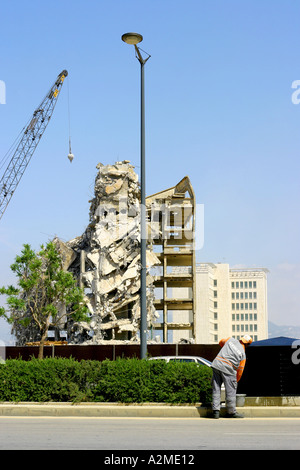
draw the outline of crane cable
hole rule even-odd
[[[74,159],[74,155],[72,154],[71,145],[71,134],[70,117],[70,104],[69,81],[69,76],[68,79],[67,83],[68,95],[68,117],[69,135],[69,151],[68,158],[72,164],[72,160]]]
[[[2,169],[8,160],[10,158],[17,147],[25,130],[29,125],[32,119],[32,115],[31,115],[26,124],[21,130],[16,138],[6,153],[2,158],[0,161],[0,170],[2,170]]]
[[[21,135],[26,128],[26,125],[20,132],[19,134],[13,143],[4,156],[1,160],[0,163],[0,170],[1,170],[7,161],[10,157],[12,153],[14,148],[15,148],[17,143],[19,140]]]

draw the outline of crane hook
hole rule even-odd
[[[71,147],[71,140],[70,123],[70,107],[69,90],[69,80],[68,83],[68,112],[69,130],[69,151],[68,158],[71,164],[74,158],[74,155],[72,154]]]
[[[74,155],[71,153],[69,153],[68,155],[68,159],[70,160],[71,164],[73,159],[74,159]]]
[[[71,164],[73,160],[74,159],[74,155],[72,154],[71,147],[71,141],[69,138],[69,151],[68,158],[70,161]]]

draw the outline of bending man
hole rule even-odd
[[[251,344],[253,340],[250,336],[246,335],[239,340],[232,338],[223,339],[218,343],[222,348],[212,363],[213,374],[212,385],[213,398],[212,402],[213,418],[219,418],[220,409],[221,387],[222,383],[224,383],[226,395],[227,417],[240,418],[244,416],[236,412],[236,399],[237,383],[241,378],[245,365],[246,360],[245,347]]]

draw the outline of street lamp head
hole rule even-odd
[[[139,43],[143,40],[143,36],[137,33],[129,32],[131,33],[126,33],[122,35],[122,40],[126,43],[131,45],[135,45]]]

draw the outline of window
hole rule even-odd
[[[215,289],[214,294],[214,298],[217,298],[217,291]]]
[[[214,319],[217,320],[218,318],[218,313],[216,312],[214,312]]]
[[[245,281],[244,284],[245,284],[245,288],[248,288],[248,281]]]
[[[245,292],[244,294],[245,296],[246,301],[248,298],[248,292]]]
[[[232,314],[232,321],[235,321],[235,314]],[[233,303],[233,305],[234,305],[234,304]]]
[[[214,287],[218,286],[217,285],[217,280],[215,278],[214,283]]]
[[[232,293],[231,296],[234,301],[235,298],[235,293]]]
[[[236,288],[239,288],[239,282],[237,280],[236,284]]]
[[[214,304],[214,308],[217,308],[217,302],[215,300]]]
[[[254,310],[257,310],[257,303],[256,302],[252,305],[254,306]]]
[[[232,288],[234,288],[234,282],[232,282],[231,285]]]
[[[236,304],[232,303],[232,310],[235,310],[235,305]]]
[[[244,293],[242,291],[240,294],[240,298],[243,299],[244,297]]]
[[[240,284],[240,288],[243,288],[243,281],[241,281]]]
[[[248,310],[248,303],[245,303],[245,310]]]
[[[241,314],[241,321],[244,321],[244,314]]]
[[[256,299],[257,297],[257,293],[255,292],[253,292],[253,298]]]
[[[251,290],[252,286],[252,281],[249,281],[249,287]]]
[[[239,299],[239,293],[237,291],[236,295],[236,299]]]
[[[253,281],[253,288],[256,288],[256,281]]]

